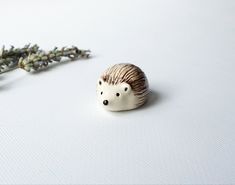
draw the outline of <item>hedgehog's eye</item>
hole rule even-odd
[[[118,93],[116,93],[117,98],[119,96],[121,95]]]
[[[102,96],[103,92],[103,90],[101,93]]]
[[[127,91],[128,89],[126,86],[124,90]]]
[[[101,83],[103,82],[99,81],[99,85],[103,84]]]

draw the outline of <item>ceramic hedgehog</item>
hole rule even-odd
[[[148,94],[149,92],[148,81],[143,71],[138,67],[132,64],[124,63],[120,63],[122,64],[117,64],[107,69],[101,76],[98,81],[97,86],[97,90],[98,102],[106,109],[112,111],[121,111],[133,109],[137,108],[144,104],[147,100]]]

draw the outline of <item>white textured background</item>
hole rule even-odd
[[[235,19],[235,1],[231,0],[132,0],[106,0],[26,1],[7,1],[1,0],[0,5],[1,26],[0,31],[0,44],[8,46],[13,45],[20,47],[29,42],[39,44],[42,48],[51,49],[55,46],[76,45],[81,48],[92,50],[93,58],[54,66],[43,72],[35,74],[29,74],[22,70],[18,70],[0,76],[0,184],[90,184],[162,184],[230,184],[235,183]],[[120,113],[106,112],[96,105],[96,96],[95,92],[96,80],[104,69],[117,62],[131,62],[141,67],[148,77],[152,93],[149,103],[139,110]]]

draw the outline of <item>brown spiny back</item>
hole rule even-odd
[[[143,71],[138,67],[132,64],[124,63],[120,63],[122,64],[117,64],[109,68],[102,74],[101,78],[106,82],[113,85],[118,84],[124,82],[128,83],[131,87],[134,93],[134,95],[138,97],[139,101],[137,104],[137,106],[144,104],[147,99],[147,96],[149,92],[148,81]]]

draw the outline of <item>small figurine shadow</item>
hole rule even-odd
[[[164,98],[162,94],[161,93],[154,90],[150,90],[149,94],[148,97],[149,95],[147,102],[145,104],[135,110],[137,110],[146,109],[151,107],[155,105],[160,103]]]

